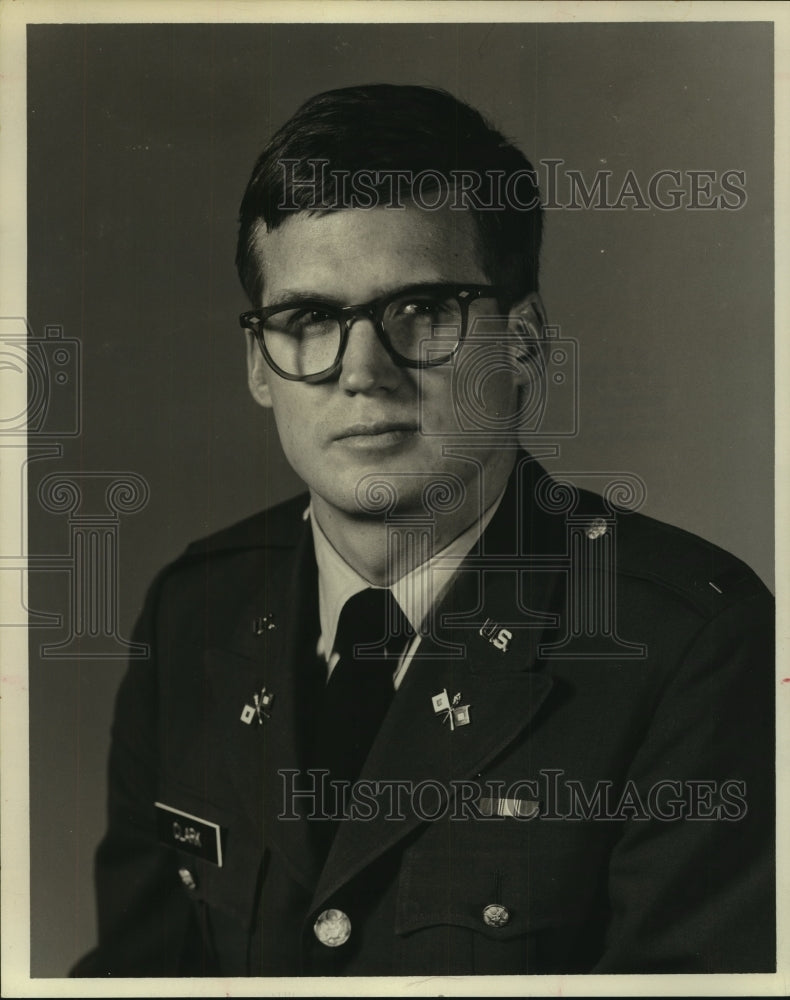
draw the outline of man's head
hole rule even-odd
[[[506,480],[516,448],[520,389],[533,374],[523,366],[523,336],[540,337],[543,311],[536,290],[542,218],[531,168],[523,156],[473,110],[441,91],[380,85],[330,92],[309,100],[275,136],[258,161],[242,203],[237,265],[255,310],[242,319],[247,330],[250,391],[261,406],[272,406],[286,457],[311,490],[314,507],[323,525],[334,515],[360,515],[360,501],[373,477],[388,483],[402,511],[419,511],[426,486],[443,476],[454,478],[468,495],[464,508],[492,499]],[[459,393],[466,396],[496,431],[488,442],[477,440],[472,462],[451,457],[444,446],[461,441],[466,428],[459,414]],[[493,335],[475,349],[463,336],[489,317],[499,317]],[[478,494],[480,467],[486,474],[485,496]],[[503,196],[517,191],[520,209]],[[507,183],[517,173],[520,187]]]
[[[534,169],[523,153],[486,122],[479,112],[440,89],[379,84],[328,91],[311,98],[279,129],[256,162],[241,205],[236,261],[240,278],[253,306],[260,306],[264,275],[254,239],[261,226],[271,233],[296,213],[333,211],[341,207],[385,206],[404,202],[414,193],[426,207],[441,202],[444,189],[448,205],[469,205],[475,219],[477,247],[486,277],[513,299],[537,290],[543,219]]]

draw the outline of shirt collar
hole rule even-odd
[[[429,611],[437,604],[457,572],[461,560],[468,554],[490,522],[504,495],[504,490],[481,518],[476,520],[443,549],[392,584],[389,589],[414,630],[418,632]],[[355,594],[371,586],[333,547],[308,507],[304,515],[310,519],[318,570],[319,612],[321,631],[320,651],[328,657],[333,648],[340,614],[346,601]]]

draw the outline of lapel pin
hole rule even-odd
[[[253,620],[252,627],[253,631],[256,635],[260,635],[269,630],[272,630],[276,628],[272,614],[267,614],[262,616],[257,617]]]
[[[267,690],[264,685],[260,692],[253,695],[253,705],[245,704],[240,717],[242,722],[248,725],[252,723],[253,719],[257,718],[259,725],[263,725],[263,718],[271,718],[267,709],[271,708],[274,700],[274,693]]]
[[[451,731],[458,727],[467,725],[471,723],[469,708],[469,704],[459,705],[462,696],[460,692],[456,693],[451,702],[446,688],[442,692],[432,697],[432,705],[435,714],[443,716],[442,723],[449,721]]]
[[[512,637],[512,633],[509,629],[501,628],[496,622],[494,624],[488,617],[479,631],[479,635],[484,638],[497,649],[502,652],[507,652],[509,648],[509,644]]]

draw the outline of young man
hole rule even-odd
[[[543,369],[545,320],[537,289],[541,215],[529,163],[475,112],[444,93],[417,87],[370,86],[331,92],[309,100],[275,136],[256,165],[242,205],[237,265],[254,308],[244,314],[250,391],[275,417],[283,449],[309,492],[195,545],[161,574],[149,595],[137,638],[151,646],[151,659],[131,667],[119,695],[113,736],[109,829],[97,858],[100,940],[75,975],[413,975],[770,971],[774,968],[772,603],[764,587],[744,564],[704,541],[550,480],[521,442]]]

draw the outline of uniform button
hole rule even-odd
[[[506,925],[510,919],[510,913],[507,907],[500,904],[489,904],[483,910],[483,920],[487,926],[498,928]]]
[[[195,890],[197,887],[197,883],[193,874],[188,868],[179,868],[178,873],[184,886],[190,890]]]
[[[351,922],[348,916],[343,911],[336,909],[327,909],[319,915],[314,925],[314,932],[319,942],[328,947],[337,947],[347,943],[351,933]]]
[[[605,520],[599,517],[592,521],[586,531],[586,535],[589,540],[594,540],[606,533],[607,529],[607,525]]]

